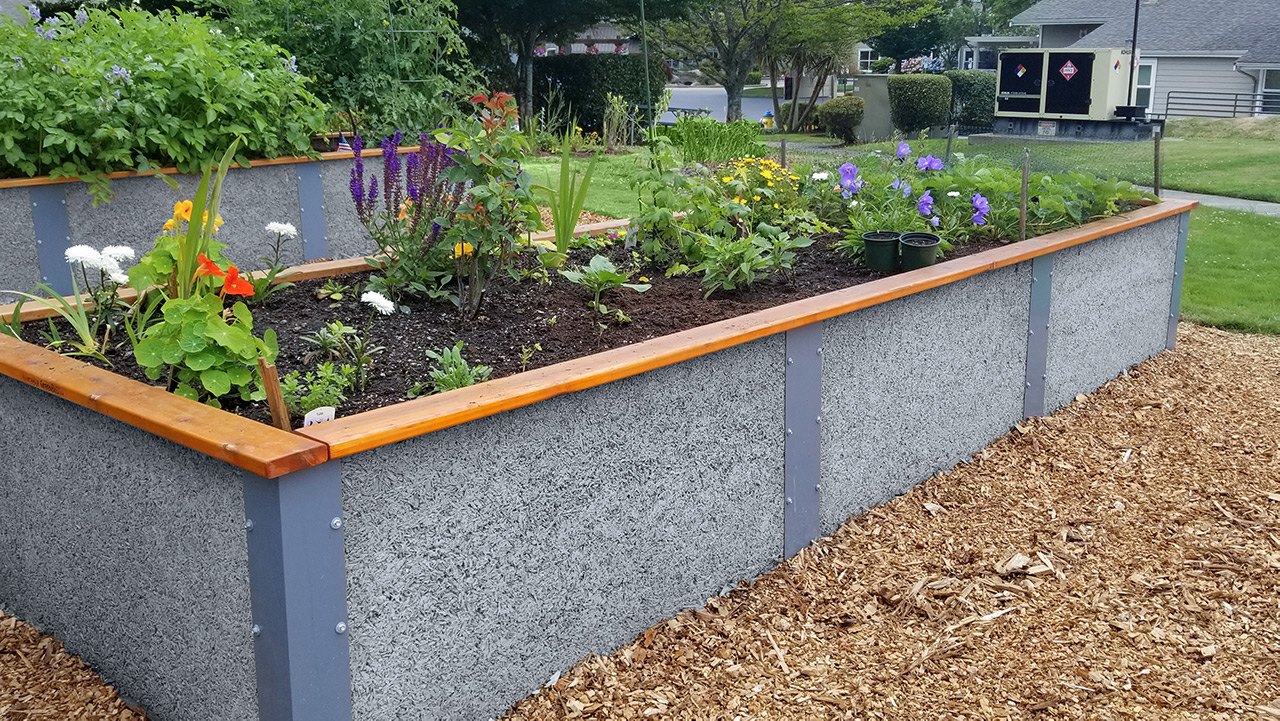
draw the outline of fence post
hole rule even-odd
[[[1029,148],[1024,148],[1024,153],[1022,175],[1020,203],[1020,228],[1019,241],[1025,241],[1027,237],[1026,225],[1027,225],[1029,173],[1029,164],[1030,152]]]
[[[784,168],[787,167],[787,141],[785,137],[780,139],[781,144],[780,147],[780,160],[781,164]]]
[[[1153,133],[1154,159],[1153,188],[1155,196],[1160,197],[1162,192],[1162,174],[1161,141],[1162,134],[1161,129],[1156,129]]]
[[[957,128],[956,124],[952,124],[948,126],[948,131],[945,154],[944,163],[949,164],[951,159],[953,139]]]
[[[785,332],[786,364],[784,368],[784,497],[784,558],[790,558],[820,536],[820,468],[822,352],[821,347],[823,325],[820,321]]]

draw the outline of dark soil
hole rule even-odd
[[[527,369],[541,367],[684,330],[873,280],[883,276],[847,261],[827,246],[836,237],[819,237],[811,247],[798,251],[795,281],[769,276],[748,289],[705,297],[699,276],[665,278],[661,267],[646,264],[631,279],[646,276],[653,286],[643,294],[625,288],[605,292],[601,303],[620,310],[633,321],[624,324],[610,318],[603,333],[598,326],[603,318],[587,305],[592,295],[552,271],[548,284],[529,279],[518,283],[503,275],[492,282],[477,320],[462,324],[454,306],[446,302],[410,301],[410,312],[372,318],[371,342],[387,349],[377,358],[365,393],[352,393],[338,413],[348,415],[406,400],[406,390],[425,379],[433,364],[424,353],[464,342],[463,356],[471,363],[491,366],[493,379],[521,372],[521,349],[540,345],[528,362]],[[359,303],[359,291],[346,292],[341,302],[317,299],[316,291],[331,280],[351,287],[363,283],[370,273],[364,272],[324,279],[305,281],[277,293],[265,306],[253,307],[255,333],[275,329],[279,342],[278,370],[281,375],[311,367],[302,360],[313,347],[300,338],[337,319],[362,330],[370,316],[369,306]],[[149,383],[125,342],[108,353],[117,373]],[[229,405],[228,410],[268,423],[269,413],[264,403]],[[996,247],[993,242],[979,242],[957,247],[948,254],[952,259]],[[605,251],[620,268],[633,264],[631,252],[619,248]],[[40,344],[44,323],[27,324],[24,335],[29,341]],[[586,263],[596,251],[582,250],[573,252],[570,263]]]

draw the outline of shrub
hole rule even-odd
[[[546,97],[552,88],[558,88],[562,94],[578,124],[589,130],[601,130],[608,103],[607,94],[612,93],[622,97],[630,104],[656,106],[664,89],[665,63],[654,55],[573,54],[534,58],[534,97]],[[645,96],[645,59],[650,63],[650,96]]]
[[[872,62],[869,70],[873,73],[879,74],[888,73],[894,66],[896,62],[895,58],[883,57]]]
[[[943,75],[896,75],[888,78],[888,91],[892,122],[898,130],[907,133],[947,124],[950,115],[951,97],[951,81]]]
[[[994,113],[997,90],[997,78],[994,72],[979,70],[953,70],[943,73],[952,82],[951,122],[963,126],[987,127],[994,123]]]
[[[288,52],[258,41],[227,37],[201,17],[122,9],[109,11],[94,9],[81,16],[83,23],[63,14],[56,23],[25,24],[0,15],[0,56],[9,64],[0,78],[0,176],[86,176],[172,165],[185,172],[199,172],[238,136],[245,138],[238,159],[308,154],[312,135],[324,125],[324,107],[306,88],[306,79],[292,70]]]
[[[752,85],[759,85],[762,81],[762,72],[757,70],[749,72],[746,81],[747,84]]]
[[[865,105],[864,99],[858,96],[846,95],[834,98],[818,106],[815,116],[815,121],[828,135],[840,139],[846,143],[856,142],[856,133],[864,117]]]
[[[742,120],[726,124],[711,118],[681,118],[666,133],[673,143],[678,148],[686,162],[722,162],[745,157],[760,157],[768,154],[768,148],[761,142],[762,130],[758,122],[747,120]]]

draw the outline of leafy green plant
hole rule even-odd
[[[463,344],[460,340],[455,346],[437,351],[428,350],[425,355],[440,366],[428,371],[429,379],[410,388],[406,394],[410,399],[425,395],[441,393],[487,381],[491,375],[493,369],[483,365],[471,366],[462,355]]]
[[[768,148],[764,145],[760,124],[749,120],[742,120],[732,123],[723,123],[711,118],[680,118],[665,134],[673,142],[686,162],[709,163],[724,162],[739,158],[752,157],[762,157],[768,155]]]
[[[753,284],[758,274],[767,273],[771,263],[765,248],[753,238],[734,237],[726,239],[713,237],[707,239],[704,248],[704,260],[692,270],[703,273],[702,285],[706,288],[705,297],[709,297],[717,290],[733,290]]]
[[[753,243],[764,251],[767,262],[766,268],[768,272],[781,272],[794,282],[794,269],[796,258],[796,251],[811,246],[814,239],[807,237],[793,238],[790,234],[777,227],[762,223],[757,226],[757,232],[751,236]]]
[[[0,315],[0,335],[8,336],[17,339],[21,340],[22,324],[22,308],[27,299],[20,297],[14,305],[14,309],[10,318],[6,319]]]
[[[75,332],[78,340],[70,341],[59,341],[57,345],[69,344],[75,349],[71,351],[60,351],[63,355],[87,357],[111,366],[110,361],[103,355],[104,343],[97,338],[92,325],[91,311],[87,310],[73,275],[71,302],[44,283],[37,284],[37,289],[43,292],[47,297],[43,297],[18,291],[2,290],[0,293],[11,293],[36,302],[55,312],[68,323]],[[6,325],[9,329],[5,334],[12,334],[16,337],[21,324],[16,310],[14,316]]]
[[[588,265],[580,267],[576,270],[560,270],[559,273],[567,280],[591,291],[594,297],[588,306],[604,316],[611,311],[600,302],[602,292],[612,289],[623,287],[639,292],[647,291],[651,286],[647,283],[630,283],[630,272],[620,271],[606,256],[597,254],[589,261]]]
[[[554,190],[543,185],[535,185],[533,190],[541,192],[547,197],[552,215],[556,246],[556,251],[543,253],[539,256],[544,267],[559,267],[567,260],[569,251],[582,210],[598,158],[593,156],[579,182],[579,173],[573,166],[573,156],[568,133],[563,140],[558,188]]]
[[[215,156],[212,151],[243,137],[241,163],[252,157],[298,156],[311,154],[311,136],[323,126],[324,107],[306,88],[307,78],[288,68],[289,53],[260,41],[227,35],[204,17],[166,11],[154,14],[126,6],[111,10],[87,8],[82,24],[66,14],[35,24],[0,14],[0,56],[9,64],[0,76],[0,177],[43,175],[90,178],[96,202],[110,198],[107,173],[132,170],[140,173],[172,165],[184,172],[200,172]]]
[[[300,336],[300,340],[313,346],[303,357],[303,363],[309,363],[318,358],[322,358],[332,361],[340,361],[347,357],[347,345],[348,339],[357,335],[359,331],[354,327],[347,325],[339,319],[325,324],[320,330],[313,333]]]
[[[859,96],[845,95],[830,99],[818,106],[815,112],[815,122],[827,134],[848,143],[854,143],[857,139],[857,132],[864,117],[865,107],[865,100]]]
[[[177,395],[220,407],[222,398],[235,397],[243,401],[260,401],[267,398],[256,366],[259,356],[273,364],[278,352],[275,331],[268,329],[262,338],[254,337],[251,312],[243,302],[235,302],[229,314],[224,314],[222,296],[210,293],[187,298],[169,298],[161,308],[162,318],[146,330],[134,350],[134,357],[150,379],[160,380],[168,369],[169,384]]]
[[[302,416],[318,408],[327,406],[337,408],[348,399],[345,394],[354,384],[356,371],[354,367],[345,364],[337,367],[331,362],[326,361],[304,375],[297,370],[289,373],[280,380],[282,394],[290,413],[296,416]]]
[[[325,282],[315,293],[317,299],[332,301],[329,307],[335,307],[344,299],[346,294],[353,291],[352,286],[343,284],[337,280],[331,279]]]
[[[951,82],[947,77],[939,75],[911,74],[890,76],[887,81],[891,117],[895,128],[905,133],[947,124],[950,116],[951,98]]]
[[[993,125],[997,90],[997,78],[995,73],[981,70],[950,70],[943,73],[952,83],[951,115],[950,122],[966,127],[988,127]]]
[[[521,367],[521,372],[525,371],[529,363],[532,359],[535,353],[541,351],[542,347],[539,343],[535,343],[532,347],[522,345],[520,353]]]

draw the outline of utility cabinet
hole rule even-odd
[[[1130,53],[1128,49],[1070,49],[1019,50],[1001,53],[998,65],[998,86],[996,116],[1008,117],[1106,121],[1117,119],[1116,107],[1129,105],[1129,79]]]

